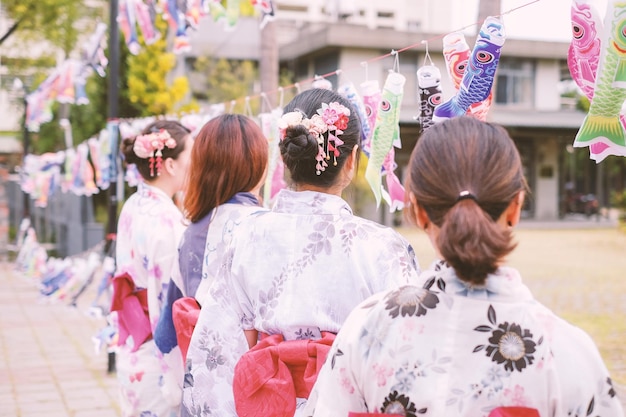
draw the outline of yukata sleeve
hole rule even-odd
[[[192,336],[187,356],[183,395],[183,416],[216,415],[224,417],[236,417],[232,384],[235,366],[241,357],[249,349],[242,327],[242,313],[229,271],[229,261],[216,277],[202,306],[198,322]]]
[[[564,323],[555,333],[554,359],[556,364],[557,376],[561,383],[561,398],[557,400],[556,415],[565,415],[573,410],[580,410],[590,414],[606,417],[624,417],[624,411],[608,371],[595,344],[588,334],[576,327]]]
[[[156,327],[163,307],[167,290],[172,274],[173,268],[178,266],[178,246],[186,227],[182,222],[182,218],[179,212],[175,212],[167,211],[161,214],[161,219],[158,223],[154,225],[154,232],[150,233],[147,240],[148,250],[146,251],[148,264],[148,306],[152,331],[154,333]]]
[[[391,229],[388,229],[386,234],[379,239],[379,242],[384,242],[380,247],[377,260],[377,267],[379,271],[379,277],[377,280],[378,289],[377,287],[374,292],[384,291],[408,284],[417,284],[420,268],[415,253],[411,245],[398,233]]]
[[[303,415],[307,417],[328,417],[347,416],[351,413],[364,413],[369,411],[367,407],[363,392],[363,386],[372,378],[366,374],[366,356],[370,351],[364,338],[372,324],[372,320],[376,312],[372,310],[380,301],[385,293],[378,293],[364,301],[351,312],[338,334],[328,355],[310,395]],[[379,321],[374,318],[374,322]]]
[[[183,293],[179,288],[174,281],[170,281],[167,292],[162,311],[153,335],[156,345],[162,353],[168,353],[178,345],[175,326],[174,326],[172,308],[174,301],[183,297]]]

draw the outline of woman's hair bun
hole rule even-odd
[[[128,164],[134,164],[139,160],[134,151],[133,148],[135,141],[135,137],[131,138],[123,138],[121,145],[121,151],[124,157],[125,162]]]
[[[288,158],[294,161],[294,162],[302,159],[309,160],[314,159],[318,152],[318,143],[316,138],[310,134],[307,128],[303,125],[298,125],[287,128],[284,137],[280,143],[281,151],[283,155],[283,158]]]

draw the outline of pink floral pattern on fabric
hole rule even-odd
[[[120,214],[116,246],[117,274],[128,273],[132,278],[137,288],[146,289],[150,327],[153,333],[161,311],[162,303],[170,277],[170,272],[177,259],[177,244],[185,229],[182,214],[167,195],[162,191],[143,182],[136,191],[125,203]],[[121,408],[124,415],[175,417],[180,401],[180,387],[178,381],[182,381],[182,370],[176,374],[174,364],[182,361],[179,349],[167,355],[161,354],[152,340],[141,345],[137,351],[131,354],[132,346],[120,346],[117,357],[117,374],[122,394]]]

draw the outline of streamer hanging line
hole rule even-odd
[[[365,67],[366,81],[368,77],[368,64],[374,62],[391,57],[395,55],[396,57],[401,53],[421,46],[437,40],[442,39],[447,35],[451,33],[464,31],[473,27],[480,27],[483,22],[475,22],[443,34],[433,36],[415,43],[379,56],[360,62],[358,66],[349,67],[346,69],[339,69],[323,74],[317,74],[313,77],[299,81],[295,83],[280,87],[276,90],[272,90],[259,93],[255,95],[247,96],[250,99],[257,99],[261,98],[261,94],[269,95],[275,93],[280,93],[288,89],[296,88],[299,93],[302,85],[314,82],[317,78],[326,78],[335,75],[342,71],[345,72],[356,70],[360,67]],[[502,17],[523,8],[542,1],[543,0],[533,0],[516,7],[509,9],[497,15],[493,15],[493,17]],[[233,100],[239,102],[246,97],[240,97]],[[215,103],[211,105],[219,105],[224,103]],[[426,46],[426,52],[428,55],[428,50]]]

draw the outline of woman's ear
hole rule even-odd
[[[358,145],[354,145],[350,155],[347,157],[343,168],[345,173],[347,174],[348,181],[351,181],[356,173],[358,157],[359,150]]]
[[[162,170],[163,169],[171,176],[175,176],[176,172],[176,163],[174,159],[172,158],[167,158],[163,160]]]
[[[355,170],[356,168],[356,163],[358,159],[358,145],[354,145],[353,150],[352,148],[351,155],[347,158],[346,162],[346,166],[351,170]]]
[[[507,226],[514,226],[518,224],[520,220],[521,216],[521,211],[524,201],[525,195],[525,191],[520,191],[513,199],[509,205],[506,209],[504,213],[505,218]]]
[[[415,196],[412,192],[408,194],[411,205],[410,209],[414,211],[414,217],[418,227],[425,230],[429,227],[430,220],[426,212],[420,205],[417,201]]]

